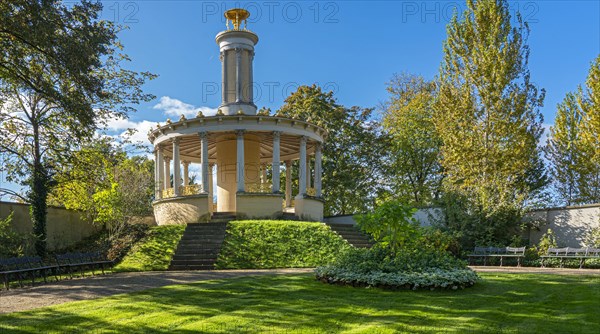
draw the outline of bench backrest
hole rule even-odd
[[[6,259],[0,260],[0,270],[19,270],[35,268],[44,266],[42,259],[38,255],[33,257],[17,257]]]
[[[526,247],[517,247],[519,248],[513,247],[475,247],[474,250],[473,254],[478,255],[500,255],[505,254],[524,255]]]
[[[509,254],[520,255],[524,255],[526,247],[506,247],[506,253]]]
[[[589,256],[600,257],[600,248],[596,248],[588,247],[587,250],[587,256]]]

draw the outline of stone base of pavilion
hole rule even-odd
[[[276,219],[282,217],[283,213],[293,213],[298,219],[312,221],[323,221],[323,200],[319,198],[308,196],[296,196],[294,200],[294,207],[283,209],[284,198],[284,194],[280,193],[256,193],[240,192],[236,194],[236,216],[245,219]],[[194,195],[172,197],[158,200],[153,202],[153,206],[155,219],[158,225],[186,224],[197,223],[205,223],[210,221],[212,212],[215,212],[215,207],[207,193]]]

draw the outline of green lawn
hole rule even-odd
[[[188,333],[277,332],[310,333],[333,332],[358,333],[387,333],[398,332],[431,333],[447,332],[455,333],[600,333],[600,277],[587,277],[546,275],[482,274],[483,280],[474,287],[460,291],[389,291],[326,285],[316,281],[309,275],[266,276],[202,282],[188,285],[171,286],[95,300],[75,302],[28,312],[0,315],[0,332],[29,333],[51,332],[94,333],[108,332],[119,333]]]

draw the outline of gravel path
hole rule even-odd
[[[310,273],[314,269],[306,268],[304,269],[248,270],[198,271],[180,271],[125,273],[118,273],[100,276],[61,281],[29,287],[15,289],[8,291],[4,290],[0,291],[0,313],[6,313],[22,311],[74,301],[92,299],[170,285],[191,283],[204,280],[231,278],[247,276]],[[600,269],[573,269],[517,267],[491,267],[473,266],[472,269],[478,272],[491,273],[519,273],[573,275],[600,275]]]
[[[560,268],[550,268],[528,267],[503,267],[481,266],[469,266],[477,272],[488,273],[512,273],[535,274],[544,274],[567,275],[577,275],[586,276],[584,275],[600,276],[600,269],[582,269]]]
[[[306,269],[245,270],[207,271],[179,271],[124,273],[118,273],[99,276],[54,282],[33,287],[20,288],[0,291],[0,313],[6,313],[22,311],[74,301],[92,299],[124,293],[129,293],[142,290],[170,285],[190,283],[206,280],[241,277],[246,276],[309,273],[314,269]]]

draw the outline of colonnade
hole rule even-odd
[[[189,183],[189,161],[181,161],[179,149],[180,138],[171,139],[173,158],[165,156],[163,145],[155,146],[155,167],[156,199],[163,199],[163,191],[171,189],[171,159],[173,163],[173,191],[172,196],[176,197],[184,195],[180,186],[181,180],[186,187]],[[201,151],[201,193],[207,193],[212,195],[212,179],[214,163],[209,163],[208,142],[209,132],[199,132]],[[307,188],[311,187],[310,162],[307,156],[307,137],[302,135],[299,139],[299,186],[298,197],[303,198],[307,193]],[[272,178],[271,193],[280,193],[281,158],[280,153],[281,131],[274,131],[272,146]],[[244,141],[245,130],[236,130],[237,163],[236,170],[237,192],[246,192],[245,178]],[[316,142],[314,153],[314,196],[322,197],[322,152],[321,143]],[[292,160],[285,160],[286,186],[286,207],[290,207],[292,198],[291,187],[291,174]],[[266,164],[262,163],[262,182],[266,184]],[[183,166],[183,181],[181,174],[181,166]]]

